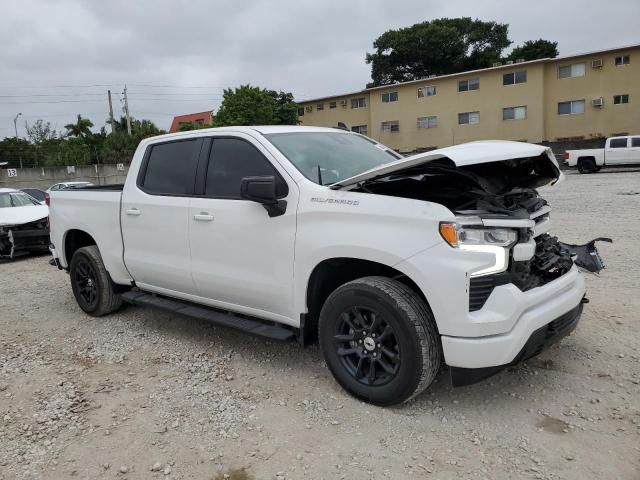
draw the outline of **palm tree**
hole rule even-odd
[[[85,118],[78,114],[76,123],[71,123],[64,126],[67,131],[67,135],[75,137],[80,137],[84,138],[92,135],[91,129],[94,125],[89,119]]]

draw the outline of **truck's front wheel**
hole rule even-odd
[[[72,289],[77,302],[81,309],[92,316],[102,316],[115,311],[121,307],[122,301],[120,297],[116,292],[101,257],[97,246],[93,245],[78,249],[74,254],[70,263],[70,274]]]
[[[340,287],[329,296],[322,309],[319,321],[319,341],[328,366],[335,378],[348,392],[361,399],[377,405],[392,405],[408,400],[421,392],[432,382],[441,365],[441,348],[438,334],[433,316],[425,302],[412,290],[398,281],[384,277],[364,277],[350,282]]]

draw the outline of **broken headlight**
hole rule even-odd
[[[454,223],[444,222],[440,224],[440,233],[444,240],[451,246],[463,250],[493,254],[495,258],[493,264],[479,270],[472,272],[470,276],[478,276],[501,272],[506,270],[508,266],[509,249],[517,240],[517,233],[514,229],[500,228],[489,228],[469,227]]]

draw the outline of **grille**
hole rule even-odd
[[[469,311],[476,311],[482,308],[495,287],[495,278],[492,276],[486,276],[482,277],[470,278],[469,299]]]

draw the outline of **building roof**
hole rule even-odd
[[[209,111],[206,111],[176,116],[174,117],[169,131],[174,132],[178,131],[178,129],[181,123],[196,122],[200,120],[208,124],[213,116],[213,110]]]
[[[353,96],[366,93],[374,90],[387,89],[392,87],[422,83],[454,77],[465,76],[483,72],[504,69],[511,69],[517,66],[568,60],[574,58],[630,49],[640,47],[640,43],[601,50],[585,52],[551,58],[552,57],[521,62],[505,63],[501,65],[497,66],[443,75],[436,75],[408,81],[367,88],[357,91],[307,99],[299,101],[298,103],[310,103],[318,101],[349,96]]]

